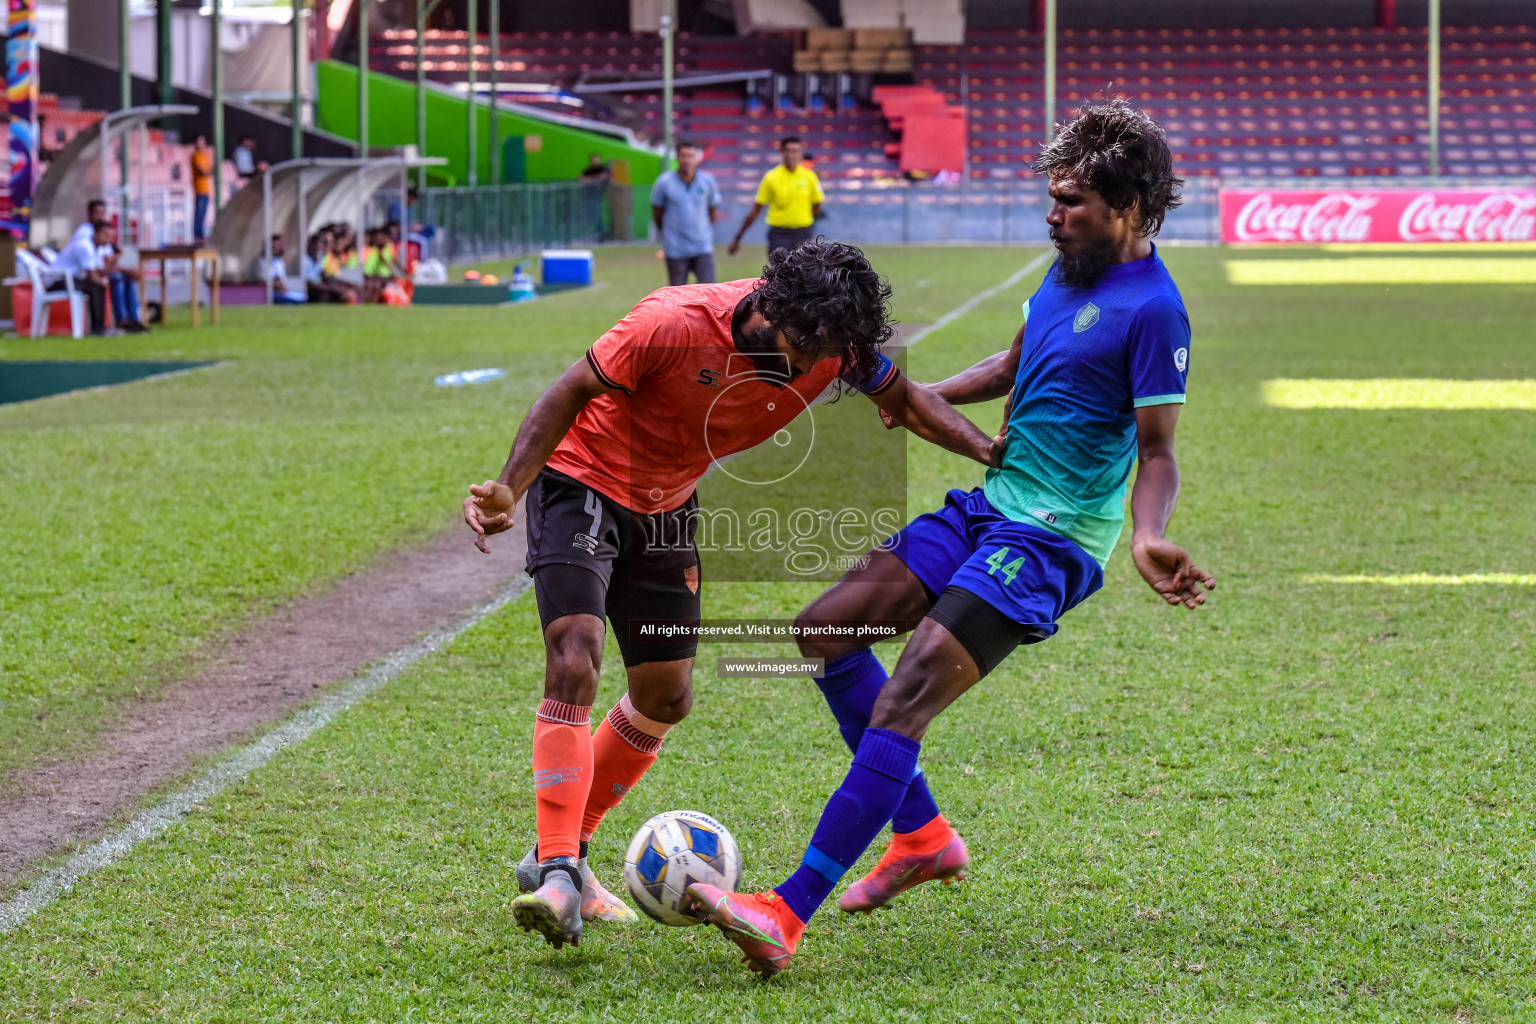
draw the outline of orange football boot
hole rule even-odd
[[[969,862],[968,852],[963,840],[941,816],[915,833],[894,835],[885,853],[874,869],[850,886],[838,900],[838,907],[845,912],[870,913],[909,889],[936,878],[946,885],[964,878]]]
[[[740,948],[748,967],[765,978],[774,976],[784,968],[793,954],[805,927],[775,892],[743,894],[733,893],[705,883],[695,883],[688,886],[687,893],[693,899],[688,913],[718,927]]]

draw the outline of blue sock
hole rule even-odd
[[[826,662],[824,677],[815,681],[822,691],[850,751],[857,751],[877,699],[888,677],[882,665],[868,647]],[[892,819],[893,831],[909,834],[932,821],[940,812],[920,770],[913,778],[906,795]]]
[[[866,728],[848,774],[828,801],[799,868],[775,890],[801,922],[807,922],[839,881],[886,825],[899,805],[916,770],[919,742],[886,729]]]

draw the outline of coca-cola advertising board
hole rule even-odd
[[[1318,190],[1267,189],[1263,190],[1222,189],[1218,197],[1224,243],[1491,243],[1536,241],[1536,188],[1472,189],[1338,189]]]

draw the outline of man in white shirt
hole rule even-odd
[[[232,160],[238,175],[244,180],[248,180],[256,174],[265,171],[268,165],[266,161],[258,159],[256,155],[256,143],[254,137],[247,135],[241,137],[237,146],[232,153]]]
[[[99,247],[107,244],[110,237],[110,227],[105,221],[95,224],[91,235],[83,236],[79,230],[58,255],[51,268],[73,277],[76,288],[86,293],[90,320],[90,333],[94,336],[106,336],[105,315],[107,292],[107,274],[102,270]],[[64,281],[60,280],[49,286],[49,291],[60,291],[66,288]]]
[[[105,200],[96,198],[88,201],[85,220],[72,232],[71,242],[82,240],[90,241],[94,236],[96,224],[107,220]]]

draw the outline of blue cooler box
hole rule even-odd
[[[592,278],[594,258],[591,250],[544,250],[541,254],[542,283],[546,285],[553,284],[572,284],[587,285],[592,283]]]

